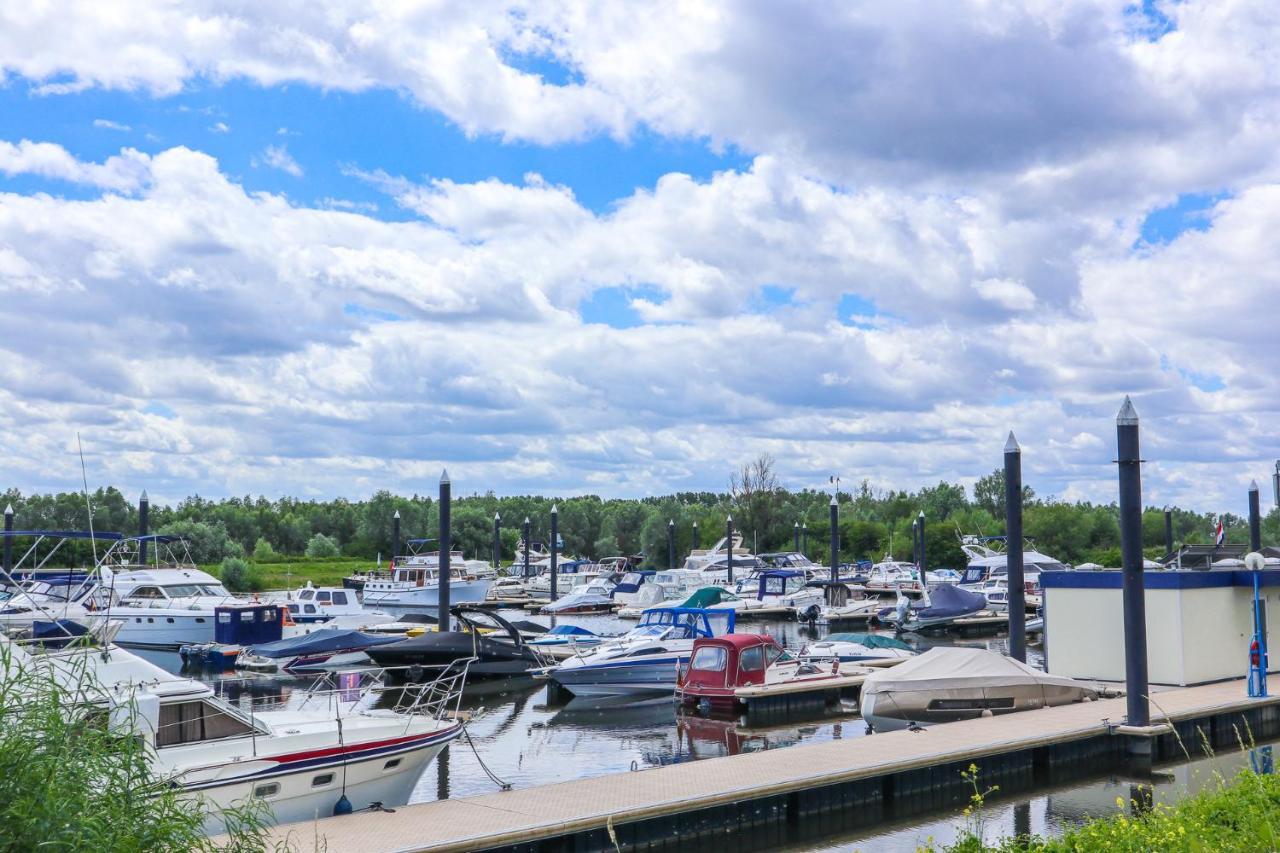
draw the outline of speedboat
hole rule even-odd
[[[699,638],[695,643],[689,666],[681,673],[676,689],[676,699],[684,704],[696,704],[708,710],[715,708],[731,708],[741,703],[736,691],[744,687],[767,685],[821,684],[848,675],[868,674],[872,671],[859,667],[842,667],[838,661],[828,661],[820,665],[796,657],[787,652],[770,635],[730,634],[710,638]]]
[[[399,642],[404,636],[365,633],[357,630],[325,627],[315,630],[308,634],[290,637],[245,648],[236,658],[235,668],[261,672],[307,672],[365,664],[369,660],[367,650],[376,646]]]
[[[213,834],[223,830],[220,811],[252,799],[263,802],[277,823],[290,823],[331,815],[342,798],[357,812],[378,804],[393,806],[405,803],[427,764],[462,731],[456,712],[466,674],[465,660],[392,708],[376,708],[380,688],[363,688],[357,683],[336,691],[295,692],[287,708],[248,712],[219,698],[208,684],[168,672],[115,645],[43,651],[1,639],[0,659],[11,674],[17,667],[40,675],[27,681],[38,694],[31,698],[42,702],[41,685],[56,681],[73,694],[65,707],[92,706],[104,708],[106,724],[147,741],[152,771],[160,784],[178,787],[191,796],[205,798],[215,811],[205,830]]]
[[[945,585],[931,592],[927,592],[917,601],[911,601],[907,596],[900,594],[894,607],[882,610],[878,615],[879,621],[894,625],[897,631],[916,631],[945,626],[965,617],[974,616],[987,608],[987,599],[979,593],[973,592],[956,585]]]
[[[791,608],[802,611],[813,605],[822,605],[824,598],[822,590],[808,585],[808,575],[803,571],[791,569],[779,570],[771,569],[753,573],[738,584],[737,594],[745,598],[752,596],[758,603],[757,607],[782,608]]]
[[[810,581],[808,586],[820,591],[823,602],[811,604],[802,610],[797,610],[797,618],[812,623],[829,623],[834,622],[868,620],[876,616],[884,606],[882,601],[878,596],[868,595],[862,590],[853,591],[844,582],[823,581]]]
[[[612,591],[613,600],[618,604],[629,605],[640,603],[641,599],[655,594],[651,592],[646,595],[647,588],[654,585],[657,572],[653,570],[631,570],[624,573]],[[658,599],[649,603],[654,604],[666,597],[658,590]]]
[[[861,714],[871,728],[878,732],[1068,704],[1097,699],[1099,692],[1096,687],[1064,677],[1051,675],[1008,657],[985,649],[958,647],[936,647],[893,668],[875,671],[863,684],[860,703]]]
[[[699,608],[659,607],[646,611],[639,625],[622,636],[568,659],[557,666],[545,671],[546,676],[575,696],[598,696],[671,693],[675,688],[678,669],[689,660],[696,639],[731,633],[735,623],[734,611]]]
[[[977,591],[989,580],[1007,575],[1007,538],[1002,536],[988,537],[962,536],[961,548],[970,559],[960,581],[961,586]],[[1067,568],[1063,563],[1030,547],[1030,540],[1024,540],[1023,563],[1025,577],[1037,576],[1044,571],[1061,571]]]
[[[962,574],[953,569],[941,568],[943,569],[931,570],[926,571],[926,582],[929,587],[936,587],[945,584],[958,584],[961,580]]]
[[[534,639],[528,640],[528,645],[535,650],[555,653],[564,650],[575,652],[595,647],[613,638],[598,634],[580,626],[562,624]]]
[[[976,590],[986,598],[990,610],[997,612],[1008,612],[1008,606],[1009,587],[1007,574],[990,578]],[[1024,608],[1031,610],[1039,608],[1043,602],[1040,593],[1038,573],[1030,573],[1024,577]]]
[[[920,592],[923,587],[920,581],[919,567],[911,563],[887,559],[872,566],[864,585],[867,590],[877,592],[896,592],[900,590]]]
[[[461,605],[451,608],[450,613],[462,627],[457,631],[431,631],[393,643],[369,648],[366,653],[379,666],[391,668],[388,675],[392,681],[418,682],[426,668],[442,666],[463,658],[473,658],[468,672],[471,681],[509,678],[526,674],[545,665],[544,659],[528,645],[519,628],[495,614],[473,605]]]
[[[562,556],[557,562],[556,573],[556,584],[558,594],[578,585],[588,583],[603,577],[607,577],[613,572],[603,571],[600,565],[589,560],[579,560]],[[524,581],[524,588],[527,595],[536,598],[551,598],[550,558],[530,567],[537,573]]]
[[[895,638],[869,633],[833,633],[820,640],[806,645],[800,652],[799,659],[817,663],[837,660],[843,663],[861,663],[867,661],[899,660],[913,657],[917,654],[909,645]]]
[[[738,613],[753,609],[759,609],[764,605],[753,598],[745,598],[729,591],[720,586],[705,586],[695,591],[686,599],[677,606],[684,608],[702,608],[719,611],[731,611]]]
[[[565,614],[609,612],[613,609],[614,601],[610,594],[614,586],[605,579],[597,579],[592,581],[576,585],[564,596],[543,606],[540,611],[543,614]]]

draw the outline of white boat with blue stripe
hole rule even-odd
[[[547,677],[575,696],[586,697],[674,693],[679,668],[688,662],[696,639],[732,633],[735,623],[735,613],[731,610],[715,610],[702,608],[660,607],[646,610],[638,626],[620,637],[568,659],[558,666],[545,671]]]

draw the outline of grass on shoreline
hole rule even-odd
[[[292,557],[270,562],[261,562],[251,559],[247,560],[259,591],[264,590],[278,590],[298,588],[308,581],[317,586],[340,586],[343,578],[357,571],[363,571],[375,568],[375,561],[358,558],[321,558]],[[199,566],[202,570],[220,578],[221,574],[220,563]]]

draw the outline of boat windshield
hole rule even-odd
[[[220,584],[184,584],[180,585],[165,586],[165,590],[171,598],[176,598],[202,596],[209,596],[230,597],[230,593]]]

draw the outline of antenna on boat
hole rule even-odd
[[[95,568],[98,562],[98,557],[96,549],[96,539],[94,535],[92,506],[89,496],[87,482],[87,474],[85,465],[81,440],[79,432],[77,432],[76,436],[82,474],[82,479],[88,516],[88,522],[91,544],[94,560]]]

